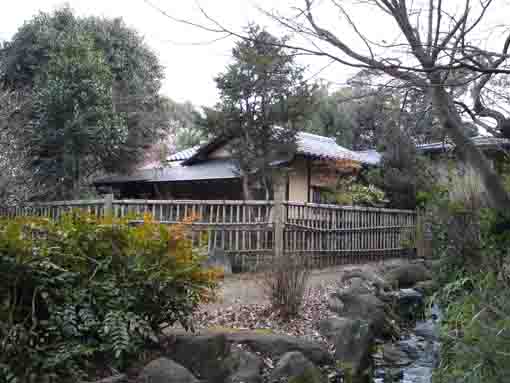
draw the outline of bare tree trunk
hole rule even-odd
[[[242,175],[242,182],[243,196],[244,200],[254,200],[253,195],[249,185],[249,181],[248,176],[244,175]]]
[[[510,197],[505,189],[500,176],[494,170],[485,156],[473,142],[473,141],[466,136],[464,124],[461,119],[450,97],[443,87],[439,86],[432,86],[432,96],[437,116],[455,144],[457,149],[468,163],[479,173],[483,181],[489,197],[492,207],[502,211],[508,211],[510,208]]]

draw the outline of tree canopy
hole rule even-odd
[[[329,1],[297,0],[279,10],[259,10],[295,37],[293,41],[280,44],[283,48],[292,49],[301,53],[329,59],[331,64],[336,63],[385,76],[387,88],[417,88],[430,98],[433,113],[440,126],[456,146],[460,154],[480,175],[488,194],[492,206],[506,211],[510,205],[510,195],[506,192],[502,179],[491,166],[486,157],[469,137],[473,125],[465,122],[469,118],[496,136],[509,137],[509,119],[503,110],[489,101],[494,97],[494,85],[503,74],[510,74],[509,52],[510,48],[510,36],[507,29],[497,37],[490,34],[497,27],[487,15],[490,9],[495,10],[497,2],[492,0],[473,2],[466,0],[462,3],[437,0],[418,2],[402,0],[373,0],[349,2]],[[201,8],[202,14],[207,21],[203,24],[186,20],[173,19],[228,37],[233,36],[250,42],[251,37],[245,33],[228,28]],[[364,30],[361,16],[369,11],[381,21],[379,27],[372,30],[394,32],[389,43],[383,36],[371,36]],[[349,31],[341,30],[338,26],[346,27]],[[485,123],[487,117],[492,123]],[[486,44],[490,39],[490,47]]]
[[[267,199],[271,192],[271,163],[294,150],[296,134],[304,124],[306,115],[312,104],[312,87],[305,82],[303,76],[304,68],[296,63],[294,53],[280,46],[286,39],[278,39],[259,27],[253,25],[246,28],[250,39],[238,41],[232,51],[233,62],[215,79],[220,95],[220,101],[214,110],[206,110],[209,131],[214,135],[236,138],[230,149],[238,164],[245,183],[244,187],[245,193],[254,188],[264,190]]]
[[[11,113],[6,129],[13,133],[8,135],[21,150],[20,167],[31,174],[33,196],[51,198],[68,198],[80,195],[92,176],[106,172],[127,171],[143,157],[145,149],[152,145],[168,127],[168,118],[163,100],[159,93],[163,72],[156,56],[145,44],[140,36],[124,24],[121,19],[77,18],[69,8],[62,8],[51,14],[42,13],[23,25],[9,42],[5,43],[0,53],[0,78],[3,89],[23,100],[24,107],[22,115],[14,119]]]

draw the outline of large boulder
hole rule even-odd
[[[343,310],[344,306],[344,304],[341,299],[336,296],[331,296],[328,298],[327,305],[328,309],[333,312],[336,313],[340,312]]]
[[[230,355],[230,345],[228,339],[224,334],[219,333],[217,334],[205,334],[201,335],[185,334],[175,337],[173,346],[169,349],[169,356],[173,359],[187,368],[200,378],[208,382],[215,383],[223,383],[227,377],[231,374],[231,362],[224,362]]]
[[[305,357],[302,353],[295,351],[284,354],[281,358],[280,358],[275,368],[272,372],[269,379],[270,382],[279,381],[282,379],[286,378],[290,381],[298,383],[324,383],[326,380],[316,366]]]
[[[386,336],[386,322],[385,303],[373,294],[362,294],[358,295],[352,294],[347,294],[340,292],[340,296],[337,295],[343,303],[343,307],[335,312],[341,316],[352,319],[359,319],[368,322],[374,333],[378,336]]]
[[[141,383],[197,383],[199,382],[186,368],[170,359],[164,358],[159,358],[149,363],[141,372],[137,380]]]
[[[394,366],[405,366],[410,365],[412,361],[407,353],[401,348],[396,345],[392,344],[384,344],[382,347],[382,355],[385,365]]]
[[[370,364],[370,353],[374,339],[373,333],[368,322],[363,320],[346,318],[328,318],[320,321],[318,326],[321,334],[334,344],[335,348],[335,358],[340,367],[344,369],[346,373],[352,374],[354,376],[359,376],[364,374]]]
[[[348,280],[348,286],[340,290],[343,294],[350,295],[369,294],[374,293],[374,287],[368,282],[361,278],[357,277],[354,277]]]
[[[377,290],[389,290],[391,287],[391,285],[375,271],[368,269],[356,269],[347,271],[342,277],[340,282],[344,283],[348,281],[351,281],[356,278],[363,280],[365,284],[371,285]]]
[[[264,354],[276,359],[291,351],[299,351],[309,360],[318,365],[329,364],[332,360],[330,355],[325,347],[319,343],[303,339],[285,335],[275,334],[266,334],[249,331],[242,331],[225,334],[230,343],[246,345],[250,350]]]
[[[414,262],[416,263],[403,263],[399,264],[394,267],[390,267],[385,275],[385,278],[392,286],[402,288],[412,287],[418,282],[419,282],[431,279],[431,273],[423,263]]]
[[[415,289],[405,288],[407,289],[401,289],[395,292],[396,302],[396,308],[397,314],[401,320],[409,321],[413,321],[424,317],[425,303],[425,299],[423,294]]]
[[[262,359],[258,356],[246,350],[234,350],[229,357],[225,360],[225,364],[232,372],[225,381],[225,383],[260,383],[262,380],[261,372],[263,365]]]

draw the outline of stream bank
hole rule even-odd
[[[343,371],[344,381],[354,381],[376,383],[430,383],[439,359],[439,324],[441,315],[438,307],[434,304],[426,310],[427,297],[433,289],[430,272],[424,261],[415,260],[410,262],[397,261],[388,264],[377,273],[362,271],[353,271],[343,276],[342,287],[331,295],[329,307],[333,315],[319,324],[319,330],[335,347],[335,360],[340,360]],[[359,321],[359,328],[353,327],[345,331],[345,319]]]
[[[273,383],[278,382],[321,383],[387,383],[391,382],[418,383],[430,383],[433,370],[438,360],[438,325],[441,315],[434,305],[427,315],[424,314],[425,300],[432,286],[431,274],[425,262],[415,259],[387,261],[371,268],[361,266],[341,270],[325,289],[312,288],[298,316],[289,322],[279,323],[268,305],[249,303],[204,312],[197,322],[201,325],[196,334],[173,328],[162,343],[161,356],[128,378],[128,382],[147,383],[174,383],[186,381],[192,383]]]
[[[433,303],[430,308],[427,314],[427,318],[418,320],[410,331],[404,335],[397,341],[392,344],[383,344],[373,356],[374,368],[374,372],[373,383],[431,383],[433,372],[437,366],[439,361],[440,342],[439,344],[439,328],[441,317],[439,307]]]

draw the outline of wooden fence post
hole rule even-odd
[[[432,245],[431,234],[428,229],[426,220],[425,216],[426,214],[425,210],[418,209],[416,215],[416,233],[417,241],[416,239],[417,255],[420,258],[430,258],[432,255]]]
[[[285,226],[284,215],[284,208],[285,210],[284,202],[286,194],[286,174],[280,174],[276,174],[273,178],[274,186],[274,207],[273,205],[274,212],[273,216],[274,232],[274,253],[275,257],[279,257],[284,255],[284,230]]]
[[[113,205],[114,195],[110,193],[105,195],[104,202],[103,217],[113,216]]]

